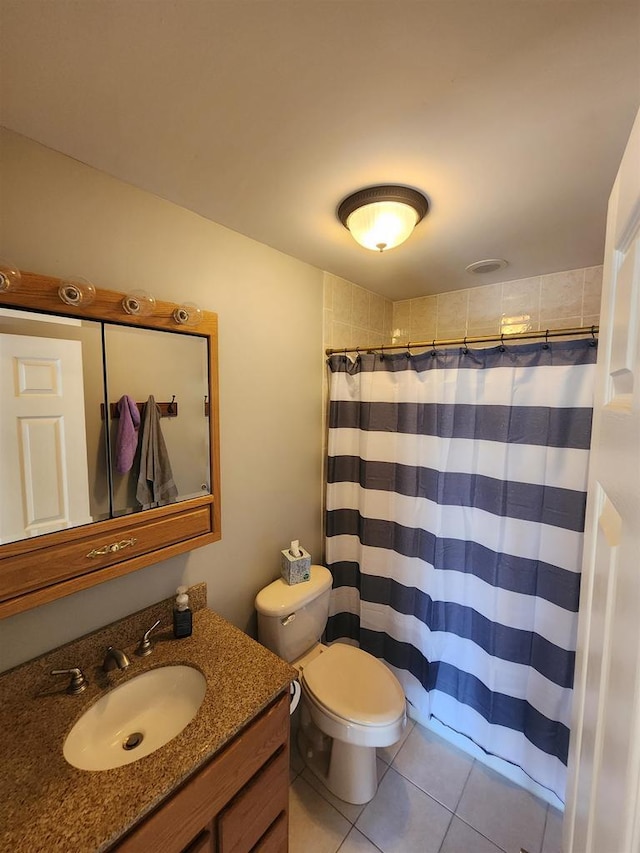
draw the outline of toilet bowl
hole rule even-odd
[[[262,589],[256,598],[259,641],[298,668],[301,690],[301,719],[298,741],[301,755],[306,764],[337,797],[353,804],[367,803],[377,791],[376,748],[391,745],[400,739],[406,724],[405,694],[393,673],[381,661],[359,648],[340,642],[325,647],[319,641],[327,621],[332,577],[323,566],[311,566],[310,581],[290,586],[280,579]]]
[[[306,764],[337,797],[350,803],[363,804],[371,800],[377,789],[376,747],[390,746],[400,740],[406,724],[405,698],[397,679],[380,661],[360,649],[340,643],[321,648],[324,653],[299,670],[303,707],[298,745]],[[331,740],[318,739],[311,726]]]

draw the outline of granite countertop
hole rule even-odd
[[[293,668],[209,609],[195,611],[193,636],[175,641],[169,627],[157,629],[153,653],[144,659],[134,655],[135,645],[117,644],[130,656],[131,664],[125,671],[101,672],[104,637],[83,649],[93,648],[95,659],[68,659],[70,652],[45,655],[0,677],[0,730],[2,734],[0,786],[0,851],[58,851],[82,853],[105,851],[227,743],[283,690],[297,674]],[[81,771],[68,764],[63,756],[63,741],[74,723],[104,692],[149,669],[172,664],[186,664],[198,668],[207,678],[207,692],[197,715],[178,736],[157,751],[128,765],[105,771]],[[50,667],[81,666],[91,683],[80,696],[66,695],[67,678],[49,676]],[[148,629],[152,615],[150,607],[142,622]]]

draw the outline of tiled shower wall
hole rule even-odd
[[[422,340],[515,333],[524,331],[554,329],[598,324],[602,281],[602,266],[597,266],[472,288],[425,297],[395,302],[393,313],[393,338],[396,343]]]
[[[385,344],[390,343],[393,331],[393,302],[379,295],[326,272],[324,278],[324,291],[323,344],[325,349]]]
[[[324,276],[324,347],[341,348],[456,337],[508,333],[598,324],[602,278],[602,265],[506,282],[395,302],[328,273]]]

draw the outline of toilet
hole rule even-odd
[[[298,739],[301,754],[309,769],[341,800],[362,805],[372,799],[377,789],[376,748],[392,745],[400,739],[407,723],[404,691],[393,673],[378,659],[358,648],[339,642],[329,646],[321,645],[320,640],[328,618],[332,576],[324,566],[311,566],[309,581],[288,586],[281,578],[262,589],[255,600],[258,622],[258,637],[261,643],[297,668],[301,687],[301,715]]]

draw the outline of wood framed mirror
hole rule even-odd
[[[12,278],[0,278],[0,320],[0,619],[221,539],[217,314],[205,311],[195,309],[157,300],[150,314],[129,314],[123,307],[128,294],[97,288],[88,303],[83,296],[83,284],[23,271]],[[176,484],[165,492],[157,487],[163,478]]]

